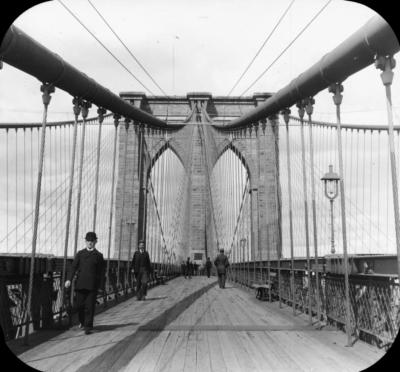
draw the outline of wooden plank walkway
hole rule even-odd
[[[294,317],[290,308],[278,309],[278,303],[269,303],[256,300],[254,292],[234,287],[229,282],[224,290],[219,289],[215,278],[195,277],[191,279],[177,278],[164,285],[158,286],[150,290],[146,301],[140,302],[132,298],[105,311],[95,317],[95,330],[90,336],[75,327],[21,353],[17,356],[28,365],[42,371],[142,371],[189,371],[214,372],[227,371],[360,371],[372,365],[384,355],[383,351],[359,341],[352,347],[346,347],[345,333],[331,329],[317,330],[307,324],[307,318],[301,315]]]

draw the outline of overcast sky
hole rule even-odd
[[[91,0],[93,4],[167,95],[185,95],[189,92],[210,92],[213,96],[228,95],[235,83],[290,5],[291,0],[205,0],[201,1],[185,0],[133,0]],[[39,42],[96,81],[117,94],[123,91],[136,91],[159,95],[163,94],[142,70],[107,27],[87,0],[61,0],[117,57],[151,92],[141,85],[111,57],[108,53],[58,1],[42,3],[26,11],[15,20],[15,25]],[[282,88],[365,24],[376,13],[368,7],[352,2],[332,0],[316,19],[259,81],[245,93],[250,96],[255,92],[275,92]],[[372,65],[346,80],[341,118],[344,123],[387,124],[384,88],[378,70]],[[328,0],[295,0],[244,78],[232,92],[234,96],[240,96],[292,41],[314,16],[327,4]],[[40,121],[42,116],[40,81],[4,63],[0,76],[0,122],[13,122]],[[49,109],[49,121],[72,119],[71,96],[57,88]],[[331,94],[325,91],[316,96],[314,119],[335,120]],[[400,86],[396,68],[394,77],[393,96],[395,124],[399,122],[400,104]],[[389,205],[389,190],[370,187],[369,196],[381,194],[382,205]],[[0,164],[4,172],[6,157],[1,151],[5,149],[3,136],[0,140]],[[17,200],[10,182],[10,194],[1,200],[3,213],[6,199]],[[328,164],[326,160],[322,167],[324,172]],[[355,187],[348,187],[349,196]],[[6,219],[0,212],[0,222]],[[93,108],[90,116],[96,115]],[[384,185],[387,179],[381,176]],[[386,145],[382,142],[381,152]],[[18,173],[23,169],[20,163]],[[11,177],[12,183],[18,177]]]
[[[91,0],[93,4],[167,95],[185,95],[189,92],[205,91],[215,95],[227,95],[237,80],[290,4],[291,0],[167,0],[112,0]],[[141,91],[151,95],[98,43],[58,1],[51,1],[31,7],[15,20],[15,25],[74,66],[118,95],[122,91]],[[319,16],[256,84],[247,91],[246,95],[251,95],[255,92],[275,92],[287,84],[358,29],[377,13],[371,9],[358,3],[338,0],[332,0]],[[270,38],[248,72],[231,94],[240,96],[271,63],[329,0],[295,0],[280,24]],[[346,123],[386,123],[384,89],[377,70],[372,66],[345,81],[342,121]],[[0,76],[0,122],[13,121],[41,121],[41,111],[40,82],[4,63]],[[101,40],[140,81],[156,95],[162,94],[111,32],[87,0],[62,0],[65,5]],[[71,97],[58,89],[52,100],[50,108],[49,120],[65,120],[71,118]],[[330,94],[324,92],[316,96],[315,119],[334,120],[334,109]],[[393,87],[393,101],[397,122],[400,103],[400,85],[396,72]]]

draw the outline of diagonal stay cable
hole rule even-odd
[[[134,79],[141,85],[150,93],[153,95],[155,94],[148,88],[130,71],[113,53],[95,36],[83,23],[64,3],[60,0],[57,1],[67,10],[90,35],[111,55]]]
[[[233,91],[242,79],[243,77],[252,65],[255,60],[258,56],[266,44],[272,36],[277,28],[284,18],[293,4],[295,0],[292,0],[291,2],[282,15],[272,30],[264,41],[263,43],[255,55],[236,82],[227,95],[228,96],[230,96]]]
[[[107,26],[110,30],[120,42],[131,56],[137,63],[151,80],[159,89],[166,97],[167,95],[165,92],[153,78],[151,75],[131,51],[121,39],[111,26],[103,16],[101,13],[94,5],[90,0],[88,0],[89,3],[103,21]]]
[[[322,12],[329,4],[333,0],[329,0],[307,24],[296,36],[283,50],[274,60],[254,81],[252,83],[245,91],[243,91],[239,97],[241,97],[260,79],[265,75],[265,74],[275,63],[291,46],[302,34],[311,24]]]

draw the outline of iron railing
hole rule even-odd
[[[31,311],[32,315],[29,322],[29,329],[31,333],[37,330],[70,326],[73,322],[74,311],[71,306],[71,292],[64,290],[64,298],[61,298],[61,271],[49,271],[44,273],[36,273],[34,282]],[[25,275],[18,275],[18,267],[15,272],[7,272],[0,275],[1,298],[0,315],[0,322],[6,341],[23,336],[26,323],[27,299],[29,277]],[[120,267],[119,284],[117,278],[117,261],[112,261],[108,275],[109,280],[104,292],[100,291],[97,296],[96,307],[103,308],[128,298],[135,294],[135,280],[130,270],[128,262],[124,261]],[[154,263],[153,272],[150,276],[149,287],[157,285],[178,275],[180,269],[174,265]]]
[[[319,302],[316,297],[316,280],[315,271],[311,271],[311,282],[308,283],[307,269],[294,269],[271,267],[268,276],[268,266],[263,263],[246,262],[232,264],[228,276],[231,281],[250,289],[254,288],[254,284],[267,284],[270,277],[270,290],[266,300],[278,301],[292,307],[295,314],[301,313],[308,314],[308,296],[311,296],[312,321],[318,323],[322,326],[332,325],[345,331],[346,318],[345,297],[345,283],[343,274],[320,272],[319,279]],[[359,339],[382,348],[388,349],[394,341],[400,329],[400,288],[397,275],[383,274],[353,274],[349,276],[351,307],[351,333],[354,343]],[[317,319],[317,303],[320,304],[321,319]]]

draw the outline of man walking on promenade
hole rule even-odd
[[[103,289],[105,283],[104,279],[105,263],[102,253],[95,249],[97,241],[97,235],[93,232],[88,232],[85,238],[86,244],[86,248],[77,252],[72,265],[71,270],[65,283],[65,287],[69,288],[76,273],[77,276],[75,284],[76,302],[76,307],[80,324],[80,328],[84,328],[85,334],[89,334],[93,329],[93,323],[95,306],[97,293],[99,289]]]
[[[186,271],[186,265],[184,261],[182,261],[181,266],[181,275],[184,275],[185,279],[187,278]]]
[[[149,279],[149,276],[152,271],[152,268],[149,255],[147,251],[145,251],[145,245],[144,241],[139,241],[138,247],[139,249],[135,253],[133,257],[131,266],[134,272],[136,280],[136,293],[138,301],[145,300],[147,293],[147,283]]]
[[[211,257],[207,257],[206,263],[205,265],[206,267],[207,277],[210,278],[210,274],[212,265],[210,258]]]
[[[226,272],[226,270],[229,266],[229,262],[227,257],[224,253],[224,249],[220,249],[220,253],[215,260],[214,263],[217,269],[218,279],[220,288],[225,288]]]
[[[190,262],[190,257],[188,257],[186,263],[186,274],[189,278],[190,280],[191,278],[193,269],[193,265],[191,261]]]

